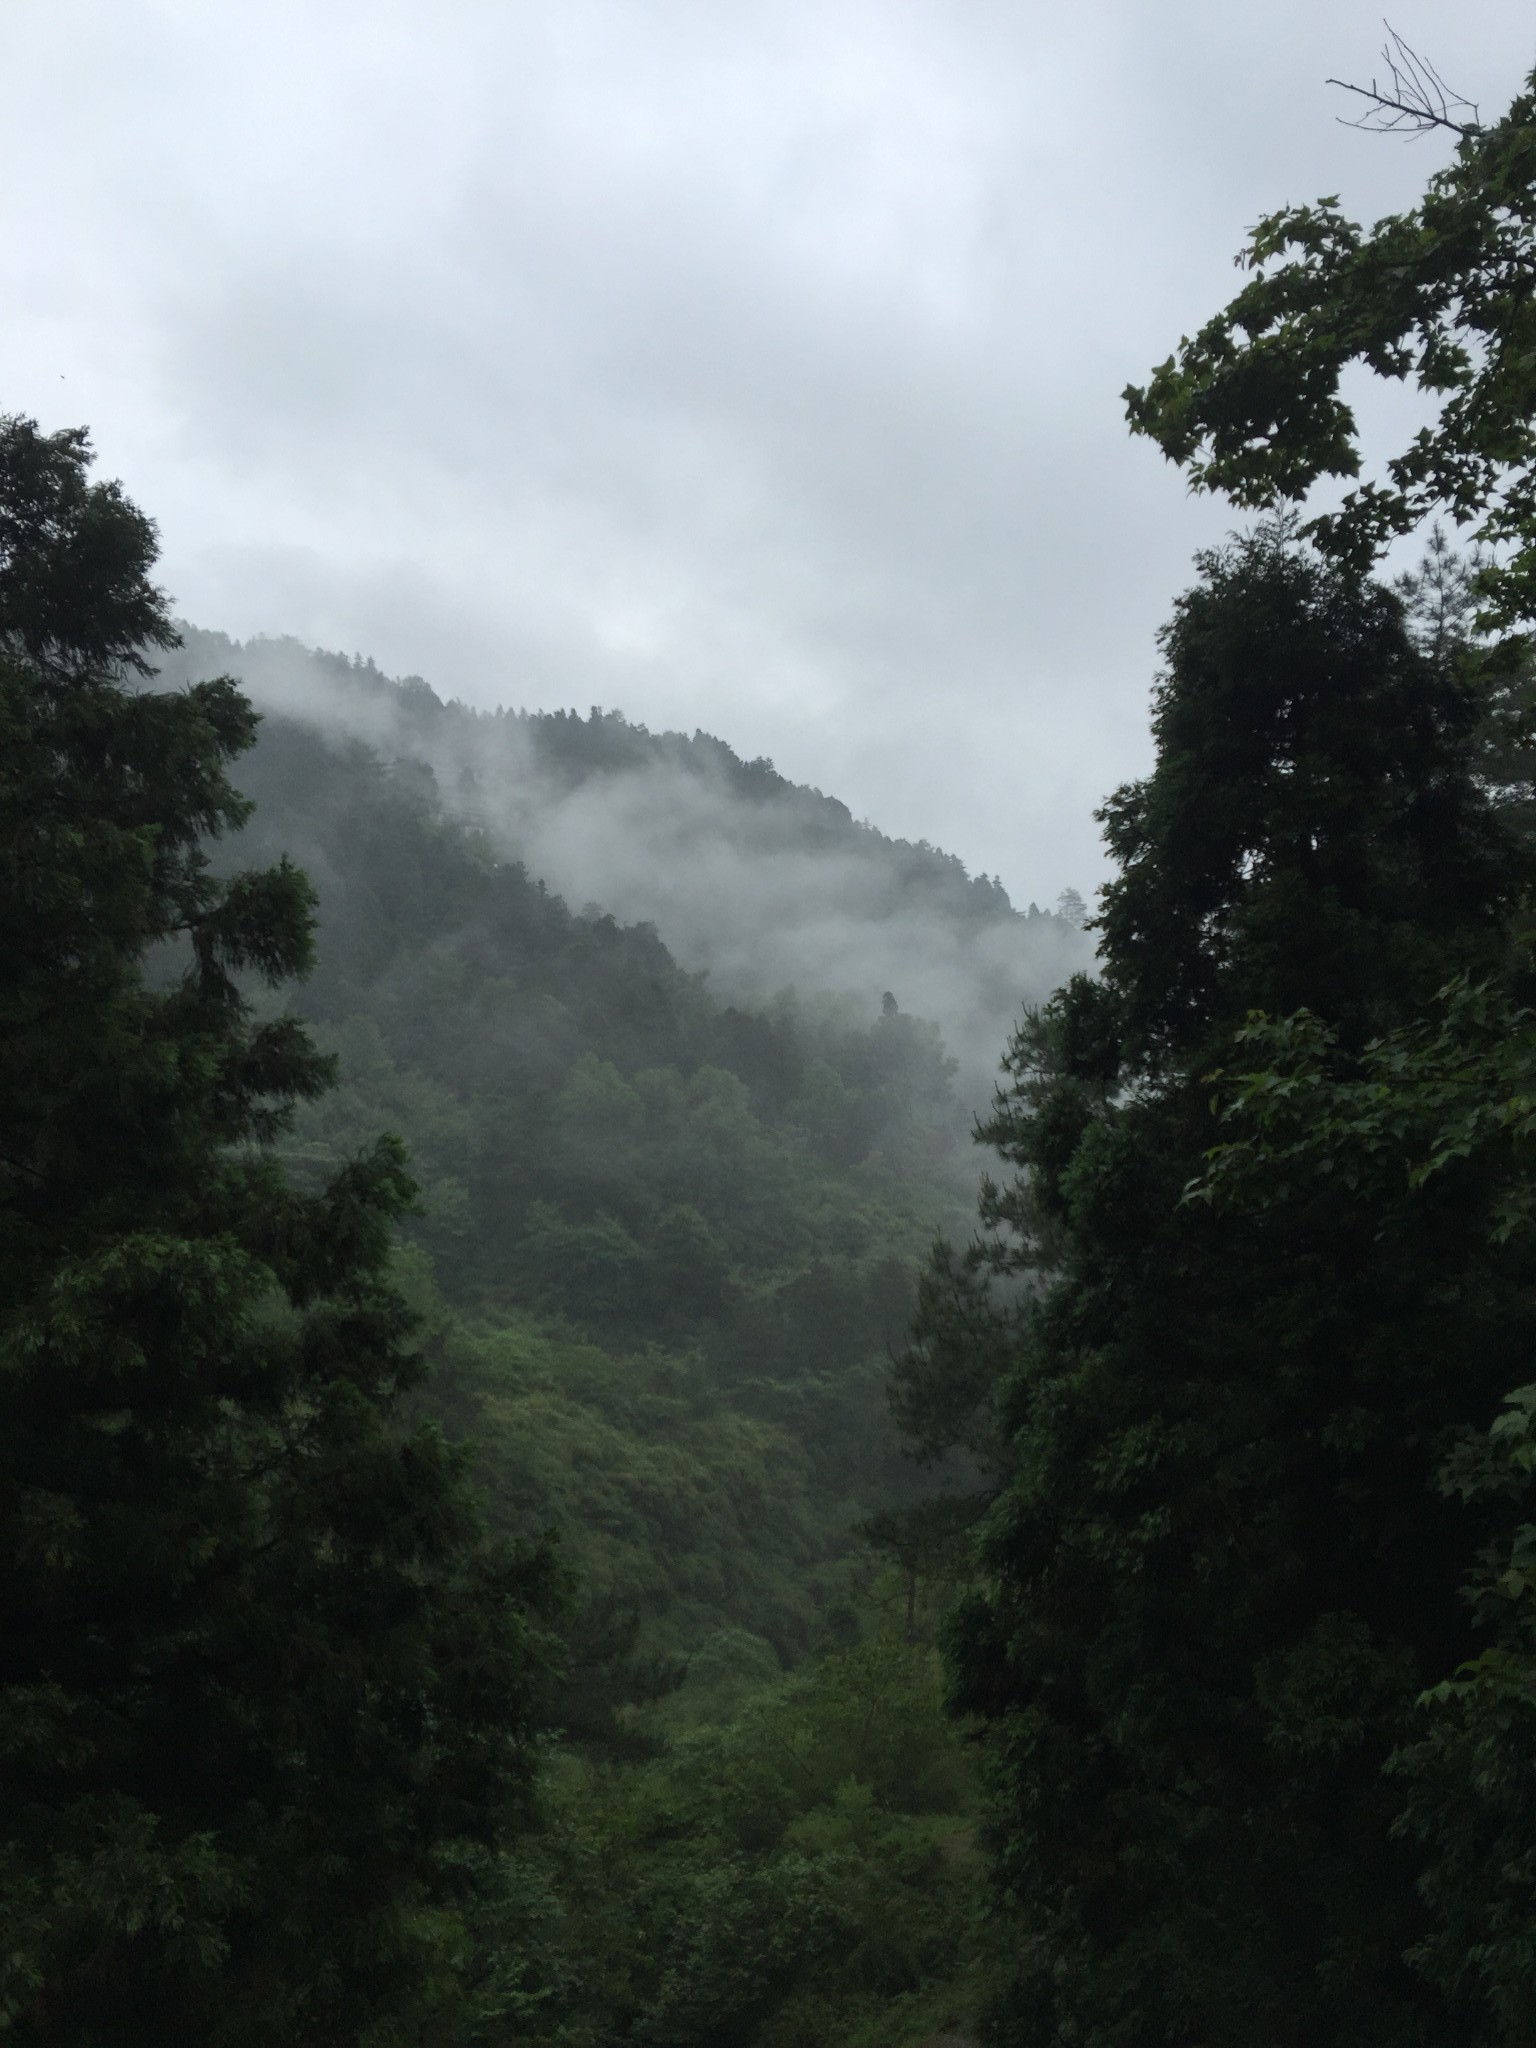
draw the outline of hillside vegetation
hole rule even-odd
[[[958,1066],[959,1091],[970,1110],[989,1100],[999,1047],[1024,1003],[1038,1001],[1092,956],[1080,900],[1067,893],[1067,916],[1014,907],[996,877],[970,876],[959,860],[930,845],[892,839],[822,792],[792,783],[765,760],[744,760],[708,733],[650,732],[614,711],[477,710],[440,699],[422,678],[388,679],[369,660],[310,650],[290,640],[232,641],[182,624],[183,645],[161,657],[167,685],[214,673],[235,673],[259,710],[338,741],[361,740],[384,760],[428,769],[445,812],[480,831],[498,859],[518,861],[575,909],[599,908],[622,923],[650,923],[685,970],[707,972],[715,996],[759,1011],[787,989],[848,996],[866,1017],[892,991],[904,1010],[937,1023]],[[263,790],[282,799],[282,784],[267,780]]]
[[[652,735],[614,715],[475,715],[358,661],[177,633],[151,574],[155,529],[116,486],[90,480],[87,436],[0,419],[0,2036],[22,2048],[513,2048],[1527,2048],[1536,2035],[1536,960],[1536,350],[1536,83],[1493,125],[1458,121],[1434,74],[1394,39],[1394,98],[1367,92],[1383,122],[1456,134],[1419,207],[1364,232],[1327,199],[1260,222],[1235,301],[1127,397],[1131,420],[1192,477],[1266,516],[1201,556],[1160,637],[1149,773],[1110,794],[1092,972],[1077,915],[1026,914],[933,848],[902,846],[705,736]],[[1434,423],[1333,511],[1309,495],[1364,466],[1340,378],[1356,366],[1417,382]],[[971,1222],[966,1145],[974,1048],[1007,996],[1003,1081],[977,1134],[993,1155]],[[1414,574],[1378,575],[1381,547],[1441,507],[1491,547],[1459,556],[1437,527]]]
[[[677,2040],[813,2038],[808,2028],[921,2030],[954,2010],[970,1957],[970,1776],[940,1709],[932,1620],[946,1589],[897,1570],[861,1527],[945,1483],[904,1456],[885,1386],[912,1313],[915,1273],[936,1231],[963,1227],[970,1135],[938,1029],[896,1007],[786,990],[763,1008],[724,1003],[674,960],[654,929],[572,909],[444,800],[428,766],[271,712],[237,772],[255,813],[218,856],[231,869],[292,856],[319,884],[316,968],[287,998],[339,1060],[339,1084],[296,1112],[279,1148],[299,1185],[321,1187],[385,1127],[405,1137],[422,1191],[396,1266],[432,1370],[416,1404],[473,1445],[491,1529],[527,1543],[553,1537],[570,1601],[551,1713],[566,1743],[546,1785],[546,1822],[519,1855],[516,1911],[543,1915],[535,1960],[520,1923],[482,1930],[524,2038]]]

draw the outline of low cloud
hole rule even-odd
[[[519,860],[574,906],[653,925],[674,955],[725,999],[762,1005],[784,989],[846,998],[872,1016],[890,992],[902,1009],[937,1023],[958,1062],[962,1094],[975,1107],[986,1101],[1005,1038],[1021,1012],[1092,960],[1092,939],[1069,918],[1013,906],[997,880],[969,876],[958,861],[932,846],[897,841],[856,820],[836,798],[789,784],[765,761],[746,763],[709,735],[650,734],[613,714],[481,714],[440,700],[420,679],[392,683],[372,667],[283,640],[239,644],[188,628],[186,648],[168,664],[167,680],[224,670],[237,676],[258,706],[431,767],[446,807],[481,830],[504,858]]]

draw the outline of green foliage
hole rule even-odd
[[[1507,1330],[1531,1284],[1531,1025],[1519,1002],[1529,969],[1472,949],[1432,1010],[1427,997],[1352,1016],[1321,989],[1250,998],[1263,1015],[1214,1051],[1223,1126],[1184,1191],[1186,1227],[1291,1250],[1315,1270],[1314,1310],[1391,1354],[1405,1398],[1385,1431],[1366,1403],[1314,1417],[1319,1439],[1365,1451],[1374,1428],[1417,1475],[1460,1427],[1459,1446],[1438,1474],[1445,1511],[1401,1501],[1399,1528],[1419,1541],[1416,1554],[1384,1523],[1378,1541],[1418,1595],[1426,1625],[1444,1606],[1448,1572],[1483,1542],[1471,1611],[1495,1640],[1480,1651],[1445,1624],[1419,1627],[1412,1669],[1429,1686],[1418,1718],[1405,1727],[1358,1671],[1352,1708],[1313,1722],[1344,1737],[1361,1713],[1402,1742],[1388,1769],[1402,1807],[1394,1833],[1417,1854],[1426,1923],[1401,1918],[1397,1937],[1446,2002],[1431,2037],[1524,2042],[1535,2021],[1529,1762],[1535,1677],[1528,1607],[1530,1394],[1520,1388],[1488,1428],[1497,1397],[1527,1373]],[[1461,128],[1454,164],[1431,179],[1420,207],[1363,233],[1329,199],[1262,220],[1241,260],[1255,274],[1231,305],[1127,398],[1133,429],[1150,434],[1196,484],[1253,507],[1301,502],[1319,480],[1360,474],[1355,418],[1341,396],[1341,373],[1357,362],[1393,380],[1414,379],[1437,413],[1393,462],[1303,529],[1330,555],[1356,572],[1438,506],[1494,547],[1471,576],[1483,629],[1511,635],[1495,648],[1467,649],[1468,582],[1436,533],[1423,576],[1405,583],[1431,661],[1479,684],[1478,786],[1497,796],[1517,844],[1531,845],[1530,644],[1517,636],[1536,613],[1535,411],[1528,283],[1536,209],[1536,75],[1500,122]],[[1523,926],[1529,918],[1527,858],[1511,847],[1501,909]],[[1329,1618],[1333,1668],[1344,1675],[1363,1644]],[[1424,1333],[1438,1330],[1443,1390],[1428,1408]]]
[[[402,1428],[394,1410],[418,1373],[406,1307],[387,1279],[391,1233],[413,1196],[398,1141],[383,1140],[309,1191],[289,1182],[270,1148],[293,1103],[319,1094],[331,1071],[291,1015],[257,1018],[241,989],[302,974],[311,961],[312,890],[291,865],[215,879],[202,843],[247,818],[226,767],[253,737],[252,711],[227,679],[167,695],[129,684],[142,646],[172,637],[146,574],[153,531],[114,488],[88,483],[86,438],[0,425],[0,1016],[0,1689],[0,2030],[19,2044],[449,2040],[469,2024],[461,1916],[475,1857],[500,1845],[528,1806],[554,1587],[547,1555],[484,1543],[463,1459],[431,1425]]]
[[[868,1563],[854,1525],[928,1484],[905,1463],[885,1403],[886,1362],[910,1315],[913,1267],[936,1225],[961,1213],[957,1192],[964,1121],[950,1090],[950,1065],[933,1028],[898,1011],[870,1018],[785,996],[760,1014],[717,1005],[648,932],[570,910],[444,811],[428,776],[272,717],[241,768],[260,803],[239,844],[245,852],[293,853],[324,881],[319,965],[297,998],[340,1065],[340,1085],[298,1110],[280,1144],[291,1173],[316,1190],[382,1126],[405,1135],[424,1197],[403,1228],[433,1269],[416,1291],[435,1368],[425,1410],[476,1441],[496,1524],[530,1540],[553,1526],[586,1585],[583,1632],[638,1631],[607,1680],[583,1665],[610,1736],[620,1688],[723,1627],[745,1627],[793,1662],[822,1637],[827,1612],[852,1596]]]
[[[1480,579],[1488,627],[1520,626],[1536,614],[1536,361],[1528,281],[1536,251],[1536,87],[1535,77],[1499,122],[1462,131],[1453,164],[1431,178],[1420,207],[1361,231],[1330,198],[1263,218],[1238,260],[1254,275],[1229,306],[1125,398],[1133,430],[1150,435],[1199,489],[1219,490],[1241,506],[1265,508],[1302,500],[1320,478],[1355,478],[1361,467],[1354,413],[1340,393],[1342,374],[1356,362],[1387,379],[1414,382],[1435,404],[1438,417],[1387,464],[1384,482],[1369,481],[1346,493],[1341,509],[1314,518],[1305,530],[1329,555],[1362,570],[1392,537],[1414,530],[1437,506],[1507,551],[1485,564]]]
[[[949,1085],[953,1069],[932,1026],[900,1013],[871,1020],[784,997],[759,1014],[721,1006],[673,961],[652,930],[573,913],[516,865],[497,862],[471,829],[447,815],[427,774],[275,716],[266,720],[241,774],[258,807],[239,845],[266,858],[290,854],[323,882],[317,969],[299,999],[322,1040],[343,1055],[343,1086],[296,1118],[286,1156],[314,1173],[350,1154],[382,1123],[404,1132],[427,1188],[427,1214],[416,1228],[455,1304],[489,1309],[513,1300],[568,1316],[609,1343],[704,1341],[723,1371],[760,1375],[779,1352],[780,1292],[815,1272],[847,1281],[825,1324],[844,1329],[838,1363],[879,1352],[900,1333],[907,1282],[891,1282],[891,1260],[915,1260],[935,1224],[956,1210],[964,1122]]]
[[[1250,1009],[1307,1001],[1351,1053],[1412,1017],[1452,972],[1498,963],[1522,860],[1480,783],[1477,705],[1415,642],[1393,594],[1357,582],[1271,529],[1210,558],[1165,635],[1154,774],[1112,797],[1103,816],[1121,869],[1102,895],[1103,979],[1073,982],[1019,1032],[988,1136],[1012,1171],[984,1188],[978,1244],[936,1267],[908,1385],[941,1446],[943,1411],[929,1384],[953,1358],[964,1381],[951,1429],[987,1416],[1002,1482],[980,1528],[981,1581],[948,1630],[955,1704],[986,1722],[987,1837],[1014,1958],[994,2037],[1009,2044],[1392,2044],[1477,2039],[1471,2007],[1434,1997],[1403,1955],[1429,1932],[1383,1762],[1413,1732],[1416,1696],[1471,1647],[1459,1589],[1476,1517],[1431,1489],[1448,1430],[1489,1413],[1525,1357],[1523,1263],[1491,1256],[1448,1289],[1434,1251],[1452,1196],[1387,1237],[1344,1186],[1306,1214],[1181,1200],[1220,1134],[1208,1075],[1233,1061]]]
[[[0,509],[0,644],[58,680],[86,669],[101,671],[121,666],[146,674],[144,649],[171,650],[180,642],[168,619],[162,594],[147,580],[157,552],[154,524],[126,499],[117,483],[89,482],[90,443],[83,428],[39,435],[34,423],[16,416],[0,416],[0,454],[6,485]]]
[[[849,1652],[888,1590],[856,1528],[870,1513],[922,1492],[886,1414],[886,1360],[910,1313],[913,1265],[936,1225],[955,1213],[963,1128],[938,1034],[914,1017],[781,997],[759,1013],[718,1005],[649,932],[568,908],[449,813],[426,774],[271,716],[241,768],[258,807],[234,853],[293,854],[321,881],[318,967],[297,998],[340,1067],[339,1086],[298,1109],[280,1144],[294,1180],[316,1191],[384,1125],[404,1133],[424,1192],[394,1269],[416,1312],[431,1373],[411,1409],[470,1439],[492,1530],[527,1545],[550,1531],[577,1592],[548,1709],[565,1738],[546,1778],[547,1826],[509,1862],[480,1868],[464,1916],[465,1979],[486,2028],[563,2043],[649,2038],[851,2039],[864,2024],[916,2042],[965,2006],[955,1971],[973,1879],[956,1850],[969,1793],[927,1661],[916,1693],[888,1674],[892,1705],[864,1736],[798,1704],[793,1739],[812,1782],[784,1803],[774,1788],[792,1705],[772,1716],[760,1705],[810,1653]],[[899,1747],[895,1713],[907,1716],[912,1776],[957,1812],[865,1814],[856,1785],[838,1839],[790,1840],[785,1830],[836,1805],[840,1783],[878,1778],[877,1738]],[[641,740],[607,719],[560,727],[577,771],[598,739],[620,750]],[[920,1627],[930,1623],[927,1561],[913,1596]]]
[[[671,1652],[688,1648],[724,1624],[750,1628],[777,1642],[786,1658],[803,1652],[815,1631],[818,1566],[836,1583],[827,1560],[846,1550],[851,1511],[844,1500],[816,1498],[806,1449],[780,1426],[745,1414],[724,1399],[699,1358],[654,1351],[624,1357],[533,1325],[501,1319],[479,1331],[448,1325],[440,1338],[437,1402],[450,1402],[454,1425],[472,1431],[493,1522],[526,1538],[556,1528],[589,1596],[642,1617],[649,1645]]]
[[[1391,1205],[1428,1186],[1466,1221],[1465,1240],[1474,1246],[1486,1235],[1499,1244],[1536,1226],[1529,1163],[1536,1125],[1533,1097],[1533,1019],[1497,985],[1460,976],[1439,990],[1432,1010],[1346,1056],[1333,1029],[1305,1009],[1277,1021],[1255,1012],[1234,1040],[1234,1054],[1245,1065],[1217,1074],[1221,1122],[1233,1128],[1214,1148],[1184,1199],[1283,1202],[1335,1191],[1344,1199]]]
[[[1517,1388],[1485,1437],[1464,1439],[1441,1475],[1445,1491],[1492,1506],[1499,1523],[1470,1586],[1477,1623],[1493,1640],[1425,1695],[1427,1727],[1391,1761],[1406,1794],[1399,1831],[1420,1846],[1425,1865],[1420,1887],[1432,1912],[1432,1928],[1413,1955],[1416,1963],[1448,1992],[1470,1985],[1488,1999],[1496,2040],[1510,2048],[1531,2038],[1536,2014],[1536,1673],[1536,1386]]]
[[[7,943],[6,1256],[3,1524],[13,1560],[1,1685],[0,2032],[20,2042],[255,2041],[918,2041],[968,2006],[969,1778],[942,1713],[931,1651],[860,1636],[902,1593],[855,1532],[862,1518],[922,1492],[885,1414],[885,1359],[909,1315],[915,1258],[954,1206],[963,1126],[939,1034],[888,999],[877,1015],[787,992],[756,1012],[718,1004],[647,929],[569,909],[441,803],[430,771],[277,716],[258,723],[233,682],[196,682],[144,578],[154,532],[113,490],[83,481],[84,440],[16,430],[0,530],[101,568],[98,631],[47,563],[1,589]],[[730,783],[763,844],[864,846],[844,809],[704,740],[659,739],[598,714],[484,727],[579,781],[652,757]],[[974,921],[1013,915],[1003,895],[932,849],[881,846],[887,896]],[[402,729],[462,711],[372,677]],[[904,1567],[920,1634],[940,1575],[927,1555]],[[158,648],[186,687],[155,688],[143,654]],[[100,535],[116,532],[123,573],[107,575]]]
[[[542,1960],[547,1998],[522,2038],[569,2047],[623,2039],[664,2048],[914,2047],[969,2004],[977,1961],[969,1933],[975,1870],[965,1816],[970,1786],[961,1747],[943,1712],[934,1653],[879,1636],[751,1693],[730,1719],[679,1733],[666,1754],[637,1770],[570,1764],[555,1777],[544,1876],[556,1908]],[[689,1683],[660,1710],[676,1730],[690,1729]]]
[[[1486,934],[1485,957],[1494,958],[1500,916],[1520,886],[1509,836],[1497,823],[1470,765],[1478,699],[1445,665],[1436,667],[1406,630],[1397,596],[1334,570],[1291,542],[1283,521],[1199,562],[1203,579],[1179,600],[1161,640],[1169,671],[1153,697],[1157,774],[1114,793],[1102,811],[1106,841],[1120,872],[1103,894],[1105,982],[1119,1006],[1123,1068],[1196,1049],[1209,1022],[1263,1002],[1288,1010],[1307,1000],[1349,1030],[1366,1035],[1405,988],[1433,988],[1436,960]],[[1109,1045],[1088,1043],[1068,1051],[1074,1066],[1103,1062]],[[1075,1003],[1071,1014],[1101,1042],[1104,1022]]]
[[[1243,1069],[1220,1078],[1224,1142],[1214,1148],[1186,1199],[1266,1216],[1294,1212],[1325,1229],[1344,1206],[1364,1214],[1378,1240],[1409,1239],[1441,1292],[1462,1302],[1485,1297],[1493,1284],[1527,1286],[1535,1213],[1531,1149],[1536,1135],[1536,1020],[1496,987],[1460,979],[1442,991],[1434,1012],[1346,1057],[1330,1031],[1306,1012],[1279,1021],[1256,1017],[1239,1038]],[[1536,1389],[1520,1387],[1488,1430],[1464,1429],[1438,1477],[1442,1493],[1466,1506],[1483,1545],[1469,1598],[1485,1646],[1423,1694],[1421,1715],[1388,1767],[1405,1800],[1396,1831],[1420,1849],[1420,1888],[1433,1916],[1413,1959],[1447,1993],[1473,1988],[1488,1999],[1499,2044],[1526,2041],[1535,2016],[1532,1934],[1536,1865],[1531,1846],[1536,1800],[1530,1762],[1536,1723],[1536,1527],[1532,1524]]]

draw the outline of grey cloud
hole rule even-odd
[[[0,60],[21,80],[0,139],[0,261],[10,317],[0,341],[0,403],[96,427],[104,462],[163,523],[166,579],[184,611],[243,636],[265,631],[358,648],[479,702],[614,703],[652,726],[707,727],[908,837],[928,837],[1039,897],[1100,871],[1093,803],[1144,762],[1154,632],[1198,547],[1227,523],[1123,429],[1118,395],[1231,291],[1230,255],[1260,210],[1334,189],[1361,215],[1409,202],[1438,158],[1341,129],[1325,73],[1369,73],[1381,35],[1375,3],[1094,0],[1071,10],[913,0],[654,0],[369,0],[315,8],[299,0],[12,0],[0,24]],[[1393,21],[1492,108],[1536,55],[1526,0],[1467,0],[1450,38],[1444,11],[1415,0]]]

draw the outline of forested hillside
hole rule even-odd
[[[1096,960],[1017,1018],[982,1138],[992,1159],[973,1203],[964,1075],[912,988],[953,969],[952,1016],[973,1029],[1008,977],[1086,947],[1074,916],[1027,915],[932,848],[899,846],[714,740],[651,735],[612,714],[477,716],[355,661],[177,632],[151,576],[156,532],[117,485],[91,480],[88,437],[0,418],[0,2037],[26,2048],[462,2048],[1527,2048],[1536,2035],[1536,961],[1536,351],[1536,81],[1497,124],[1455,123],[1418,72],[1382,113],[1458,137],[1418,209],[1363,232],[1326,200],[1261,222],[1237,299],[1127,399],[1133,427],[1260,520],[1201,555],[1160,636],[1149,772],[1107,798]],[[1363,467],[1339,380],[1359,363],[1418,383],[1436,422],[1339,510],[1316,512],[1311,486]],[[1433,525],[1417,571],[1387,576],[1380,550],[1440,508],[1479,526],[1463,554]],[[556,867],[586,833],[622,901],[570,901]]]
[[[8,424],[3,482],[27,541],[8,556],[13,627],[13,923],[33,973],[18,989],[10,1196],[19,1257],[7,1340],[18,1362],[57,1348],[60,1286],[128,1347],[97,1369],[89,1335],[75,1337],[70,1442],[111,1444],[105,1463],[32,1426],[33,1383],[18,1366],[10,1531],[19,1545],[10,1639],[36,1679],[10,1688],[13,1791],[36,1807],[0,1897],[25,1936],[0,1975],[3,2021],[20,2039],[335,2037],[697,2041],[835,2026],[848,2038],[916,2038],[967,2002],[970,1771],[941,1710],[932,1628],[950,1587],[863,1526],[932,1490],[892,1427],[884,1384],[933,1232],[963,1223],[967,1121],[940,1032],[896,1001],[787,990],[760,1006],[725,1003],[647,927],[571,908],[442,794],[431,766],[304,720],[253,714],[236,680],[198,677],[168,691],[154,666],[181,653],[142,576],[151,530],[112,490],[84,481],[85,443]],[[284,1716],[312,1766],[377,1712],[389,1721],[297,1822],[281,1806],[313,1767],[283,1751]],[[69,552],[92,519],[126,560],[128,629]],[[49,1008],[80,974],[81,1045],[49,1036]],[[157,1559],[197,1554],[155,1615]],[[959,867],[925,854],[917,871],[969,901]],[[314,1863],[282,1906],[284,1856]],[[293,1637],[274,1615],[293,1576]],[[27,608],[53,577],[41,627]]]
[[[456,1346],[456,1389],[473,1352],[501,1402],[495,1439],[520,1448],[491,1493],[494,1514],[533,1534],[552,1521],[587,1559],[603,1593],[638,1601],[665,1641],[692,1648],[712,1622],[766,1632],[785,1659],[804,1654],[836,1580],[816,1573],[852,1556],[851,1523],[913,1482],[885,1413],[883,1374],[909,1318],[913,1267],[935,1231],[962,1214],[969,1136],[937,1028],[895,1008],[786,996],[761,1011],[725,1005],[675,963],[655,931],[568,906],[444,807],[429,770],[271,714],[238,772],[255,814],[219,856],[232,867],[291,855],[319,889],[317,968],[293,999],[340,1062],[340,1086],[298,1114],[284,1150],[302,1177],[319,1181],[386,1127],[405,1136],[422,1190],[421,1214],[406,1227],[446,1305],[497,1327],[494,1344]],[[632,1406],[646,1383],[651,1421],[638,1430]],[[485,1411],[465,1392],[491,1457]],[[628,1439],[661,1437],[666,1456]]]
[[[389,680],[370,661],[310,650],[292,641],[233,641],[182,624],[183,645],[163,658],[167,683],[218,673],[236,674],[258,707],[336,739],[362,739],[386,761],[413,761],[431,770],[446,811],[481,830],[499,858],[519,861],[577,910],[593,904],[624,923],[650,922],[681,966],[707,971],[715,994],[759,1009],[787,989],[848,994],[866,1015],[888,990],[904,1010],[938,1023],[960,1068],[959,1085],[969,1109],[988,1101],[999,1046],[1025,1001],[1037,1001],[1091,957],[1080,900],[1066,899],[1066,915],[1015,909],[997,878],[970,876],[957,858],[928,845],[892,840],[822,792],[792,784],[765,760],[744,761],[710,734],[651,733],[614,711],[479,711],[441,700],[423,679]]]
[[[970,1123],[939,1030],[896,1004],[791,990],[761,1007],[725,1003],[675,962],[655,930],[568,906],[443,799],[430,767],[272,712],[236,772],[255,813],[217,856],[229,870],[291,856],[319,889],[316,969],[287,998],[341,1063],[338,1086],[298,1110],[279,1148],[300,1185],[321,1187],[384,1128],[404,1136],[421,1189],[397,1276],[419,1313],[432,1376],[416,1403],[474,1446],[491,1528],[532,1543],[550,1535],[569,1574],[561,1669],[550,1707],[568,1758],[545,1786],[550,1816],[520,1864],[548,1925],[532,1958],[521,1930],[487,1924],[487,1948],[512,1941],[525,2037],[578,2040],[662,2026],[678,2041],[773,2021],[919,2033],[953,2009],[969,1954],[968,1769],[941,1716],[931,1640],[943,1578],[898,1565],[861,1527],[956,1481],[906,1457],[888,1410],[886,1379],[911,1317],[915,1274],[935,1231],[965,1228]],[[959,866],[934,855],[918,866],[967,901]],[[579,746],[616,730],[574,721]]]

